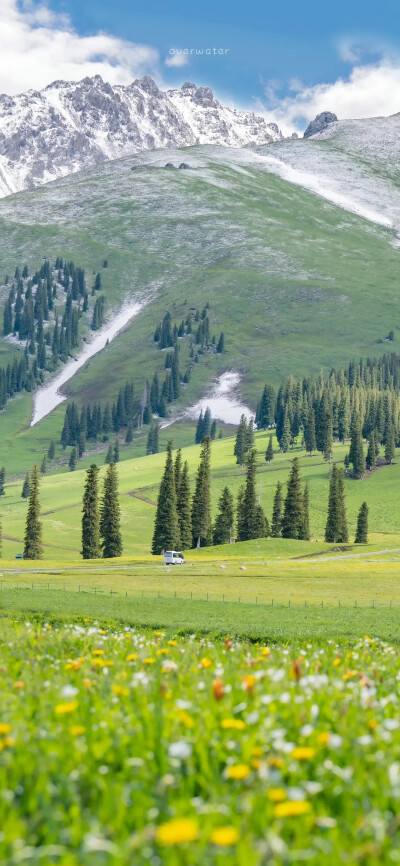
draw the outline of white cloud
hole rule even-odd
[[[400,111],[400,60],[383,58],[379,62],[354,66],[348,78],[340,78],[332,83],[323,83],[308,87],[296,88],[294,94],[282,99],[276,94],[271,100],[271,87],[267,88],[268,109],[259,101],[258,108],[268,120],[275,120],[286,134],[304,129],[305,123],[311,120],[322,111],[327,110],[335,112],[339,119],[359,118],[390,115]],[[346,48],[350,53],[350,46]]]
[[[181,53],[171,53],[165,60],[165,65],[169,67],[180,68],[189,64],[188,56]],[[171,49],[171,51],[175,52],[175,49]]]
[[[105,80],[113,84],[128,84],[135,77],[144,73],[157,74],[159,58],[157,50],[151,46],[136,44],[101,32],[91,36],[80,36],[74,29],[68,16],[55,14],[43,0],[26,0],[22,3],[17,0],[0,0],[0,21],[1,41],[0,64],[0,92],[15,94],[31,88],[40,89],[56,79],[79,80],[88,75],[100,74]]]

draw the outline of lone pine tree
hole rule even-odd
[[[207,546],[212,543],[211,511],[210,504],[210,472],[211,440],[210,436],[205,438],[202,443],[199,466],[197,471],[195,489],[192,507],[192,541],[193,547]]]
[[[29,474],[28,472],[25,476],[22,489],[21,496],[22,498],[27,499],[29,496]]]
[[[344,543],[348,541],[348,534],[346,513],[344,495],[344,484],[343,471],[338,469],[337,465],[333,463],[330,481],[327,519],[325,531],[325,541],[331,543]]]
[[[118,479],[116,467],[114,463],[110,463],[108,467],[104,481],[103,493],[100,510],[100,526],[101,544],[104,558],[112,558],[120,556],[122,552],[122,541],[120,529],[120,509],[118,497]]]
[[[363,502],[360,508],[357,521],[357,528],[356,532],[355,543],[363,544],[368,542],[368,516],[369,510],[366,502]]]
[[[252,449],[248,455],[246,460],[247,466],[245,485],[238,498],[238,515],[237,519],[238,529],[238,541],[244,541],[261,537],[265,537],[268,527],[266,519],[263,511],[261,505],[257,504],[255,483],[256,473],[256,449]]]
[[[271,536],[275,538],[280,538],[282,534],[283,503],[282,486],[281,482],[277,482],[276,488],[274,496],[271,529]]]
[[[284,511],[282,521],[282,537],[287,538],[301,539],[303,534],[304,526],[304,498],[301,486],[300,475],[299,461],[296,456],[292,462],[292,466],[287,486],[287,493],[284,506]]]
[[[269,438],[267,450],[266,449],[265,459],[268,463],[268,465],[271,465],[271,461],[272,461],[274,456],[273,445],[273,439],[272,434]]]
[[[86,473],[86,478],[83,499],[82,526],[82,549],[81,554],[84,559],[91,559],[101,557],[100,534],[100,520],[98,500],[98,477],[99,469],[96,464],[91,464]]]
[[[172,441],[169,441],[167,447],[166,461],[163,476],[160,485],[153,538],[152,543],[152,553],[158,556],[163,550],[172,549],[179,549],[180,545],[180,537],[178,515],[177,511],[174,469],[172,454]]]
[[[234,518],[234,510],[233,497],[228,487],[225,486],[219,499],[218,506],[218,511],[214,526],[213,535],[213,544],[218,545],[227,543],[231,540]]]
[[[189,477],[189,468],[188,463],[186,460],[180,473],[179,486],[177,494],[177,508],[179,528],[180,542],[181,547],[185,550],[191,548],[192,544],[192,531],[191,508],[190,486]]]
[[[24,550],[23,555],[24,559],[29,559],[36,560],[41,558],[42,554],[42,528],[40,520],[39,481],[39,470],[37,465],[34,465],[31,472],[29,482],[29,497],[24,540]]]
[[[6,471],[4,465],[0,470],[0,496],[5,495],[5,483]]]
[[[361,425],[358,413],[353,415],[351,430],[351,441],[349,455],[349,460],[353,467],[353,473],[356,478],[361,478],[364,472],[366,467],[362,436]]]

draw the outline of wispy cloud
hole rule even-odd
[[[89,36],[82,36],[74,29],[68,16],[54,13],[43,0],[0,0],[0,24],[2,45],[0,55],[0,92],[14,94],[30,88],[39,89],[56,79],[79,80],[85,76],[98,74],[111,83],[127,84],[136,76],[144,73],[157,74],[159,59],[158,51],[152,46],[132,43],[102,32]]]
[[[176,54],[178,53],[170,53],[165,60],[165,65],[169,67],[178,68],[184,67],[184,66],[188,65],[189,61],[188,56],[182,53]]]
[[[391,53],[371,62],[356,62],[347,77],[341,77],[330,83],[321,83],[311,86],[306,86],[297,81],[291,82],[291,93],[284,98],[268,83],[265,88],[265,100],[256,100],[255,109],[263,113],[268,120],[275,120],[286,134],[304,130],[305,124],[323,110],[333,111],[340,119],[387,116],[400,111],[400,58]],[[342,43],[341,56],[350,62],[351,58],[359,60],[361,53],[366,51],[366,44],[357,46],[355,42],[349,40],[346,44]],[[367,51],[371,54],[378,51],[378,46],[370,44]]]

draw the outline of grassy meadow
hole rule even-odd
[[[311,637],[271,646],[263,640],[252,646],[245,640],[215,640],[199,636],[181,637],[173,630],[147,630],[100,624],[83,617],[80,622],[51,626],[49,622],[2,621],[0,699],[0,862],[12,866],[25,862],[57,863],[61,866],[110,866],[153,863],[180,866],[234,863],[240,866],[302,862],[332,866],[344,860],[376,866],[399,861],[397,806],[400,789],[400,731],[397,703],[398,651],[394,645],[367,636],[349,645],[336,640],[314,644]]]

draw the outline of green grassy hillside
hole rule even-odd
[[[68,385],[69,392],[80,401],[111,397],[120,383],[133,377],[139,394],[145,380],[164,365],[153,339],[154,327],[167,310],[178,324],[190,305],[200,307],[209,300],[212,333],[226,332],[226,353],[205,356],[195,369],[180,405],[191,403],[203,393],[212,379],[226,369],[237,370],[242,376],[241,393],[253,408],[266,379],[278,383],[287,373],[302,374],[340,366],[355,357],[382,353],[382,346],[376,344],[395,326],[394,351],[399,341],[397,318],[398,250],[393,246],[391,233],[265,171],[264,167],[235,160],[235,152],[197,146],[184,152],[191,171],[165,170],[162,166],[175,155],[166,151],[121,160],[0,201],[0,273],[13,272],[16,264],[40,262],[42,257],[60,255],[84,265],[88,274],[99,269],[105,257],[110,265],[102,274],[110,309],[133,293],[148,299],[147,307],[117,340],[92,360]],[[30,422],[31,397],[10,403],[1,417],[1,426],[14,435]],[[22,455],[35,450],[36,431],[21,439]],[[9,349],[0,339],[0,353]],[[43,421],[44,438],[48,428]]]
[[[328,549],[321,543],[325,526],[329,481],[329,467],[319,453],[310,458],[302,452],[276,453],[271,466],[267,466],[264,456],[269,434],[257,433],[256,440],[259,463],[257,481],[260,498],[267,515],[271,516],[274,491],[277,480],[286,482],[293,453],[299,453],[303,480],[310,482],[310,513],[312,538],[318,541],[318,547],[302,545],[300,551],[292,550],[293,542],[278,542],[269,541],[252,544],[255,554],[259,543],[262,558],[273,558],[300,555],[307,549],[320,552]],[[41,499],[45,558],[50,561],[79,561],[81,504],[85,468],[91,461],[91,457],[84,457],[81,470],[50,475],[41,480]],[[154,521],[159,482],[165,459],[164,452],[152,456],[129,459],[117,465],[120,483],[124,555],[132,556],[149,554]],[[370,507],[370,540],[379,549],[400,546],[400,534],[398,522],[400,462],[374,471],[364,481],[346,480],[346,495],[350,537],[354,537],[357,514],[361,504],[365,499]],[[8,482],[5,495],[0,502],[4,537],[3,558],[9,558],[21,551],[27,505],[21,497],[22,479]],[[235,496],[244,480],[245,468],[237,466],[233,453],[234,439],[216,440],[212,446],[212,503],[215,516],[219,495],[227,483]],[[183,457],[189,461],[192,483],[198,462],[200,446],[191,446],[183,449]],[[342,462],[348,448],[343,446],[334,446],[334,460]],[[163,432],[164,438],[175,434],[171,428]]]

